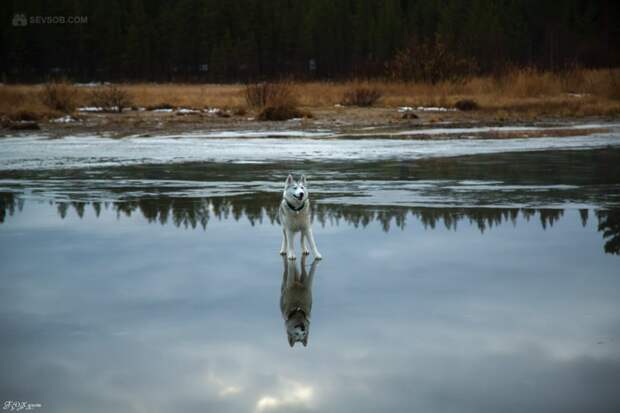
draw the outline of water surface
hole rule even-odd
[[[107,163],[98,157],[95,163],[23,168],[4,163],[0,177],[0,321],[3,362],[0,391],[4,399],[42,403],[41,411],[59,412],[160,411],[216,411],[220,412],[315,411],[373,412],[382,411],[485,412],[618,411],[620,372],[620,148],[612,147],[522,150],[454,156],[301,160],[285,158],[248,163],[206,159]],[[312,287],[313,302],[308,346],[289,347],[279,305],[284,262],[278,254],[281,232],[275,215],[287,171],[307,173],[313,203],[315,236],[324,259],[317,264]],[[294,264],[310,267],[311,258]]]

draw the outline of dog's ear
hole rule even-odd
[[[290,335],[288,335],[288,342],[291,348],[292,347],[294,346],[294,340],[292,336]]]
[[[306,179],[305,175],[302,175],[300,181],[301,184],[304,185],[306,184]]]
[[[292,175],[289,174],[285,182],[285,188],[293,184],[294,180]]]
[[[303,346],[306,347],[307,347],[309,332],[307,332],[302,342]]]

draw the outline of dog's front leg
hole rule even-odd
[[[310,292],[312,288],[312,284],[318,263],[322,260],[316,259],[312,262],[310,269],[309,274],[307,274],[305,280],[304,278],[303,283]]]
[[[295,283],[298,278],[297,271],[297,267],[294,261],[290,260],[286,260],[287,272],[287,277],[286,286],[287,290],[291,288]]]
[[[294,234],[291,230],[286,230],[287,251],[287,256],[289,260],[295,260],[296,258],[294,246]]]
[[[280,252],[278,253],[281,255],[286,255],[287,253],[287,235],[285,230],[283,229],[282,231],[283,235]]]
[[[309,241],[310,247],[315,258],[316,259],[322,259],[322,255],[320,254],[318,250],[313,236],[312,229],[308,228],[310,229],[308,229],[304,231],[304,235],[307,239]]]
[[[301,246],[302,254],[305,256],[309,254],[310,253],[306,245],[305,238],[306,238],[304,232],[301,232]]]

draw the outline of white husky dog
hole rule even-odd
[[[306,245],[306,241],[310,244],[310,248],[316,260],[323,258],[317,249],[311,228],[310,215],[310,205],[309,196],[306,186],[306,179],[304,175],[297,183],[290,174],[285,181],[285,187],[281,204],[279,210],[279,217],[283,231],[283,236],[282,245],[280,251],[280,255],[286,255],[289,260],[296,259],[294,244],[294,234],[301,231],[301,246],[302,254],[306,255],[310,253]]]
[[[304,347],[307,346],[309,333],[311,312],[312,308],[312,284],[313,280],[319,260],[314,260],[308,273],[306,266],[307,255],[301,256],[301,272],[297,268],[296,261],[286,259],[283,255],[282,258],[284,267],[280,301],[280,309],[285,322],[287,337],[289,345],[293,347],[295,342],[301,342]]]

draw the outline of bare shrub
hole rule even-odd
[[[281,121],[295,118],[308,117],[312,117],[312,115],[299,109],[295,98],[291,95],[282,94],[275,97],[270,98],[267,103],[260,111],[257,118],[261,120]]]
[[[51,82],[45,84],[40,94],[40,99],[44,105],[51,109],[65,113],[70,113],[74,111],[77,105],[78,89],[70,83],[63,81],[59,82]]]
[[[454,106],[458,109],[462,111],[469,111],[476,110],[480,109],[478,104],[475,100],[471,99],[461,99],[456,102]]]
[[[43,118],[43,114],[34,111],[21,109],[9,114],[9,119],[13,121],[38,121]]]
[[[146,106],[146,110],[150,111],[157,110],[172,110],[176,109],[176,107],[168,103],[164,102],[165,103],[160,103],[152,105]]]
[[[373,87],[361,86],[356,86],[351,89],[344,92],[343,97],[341,103],[346,106],[352,106],[369,107],[374,105],[382,96],[382,92],[378,89]]]
[[[289,83],[283,82],[272,83],[268,82],[255,84],[248,84],[245,88],[245,98],[248,106],[260,110],[257,117],[258,120],[267,121],[281,121],[295,118],[312,116],[302,111],[298,107],[298,102],[292,87]]]
[[[273,83],[271,82],[261,82],[263,83],[251,84],[246,85],[245,90],[245,100],[249,107],[261,109],[260,108],[276,103],[280,104],[284,101],[288,104],[298,105],[291,88],[291,87],[288,83],[282,82]]]
[[[282,121],[295,118],[310,117],[311,116],[300,110],[297,107],[285,105],[268,105],[261,110],[258,115],[258,120],[265,121]]]
[[[93,106],[100,107],[105,111],[122,113],[123,108],[132,106],[132,100],[130,94],[126,91],[119,87],[114,85],[110,85],[95,89],[91,93],[91,103]]]

